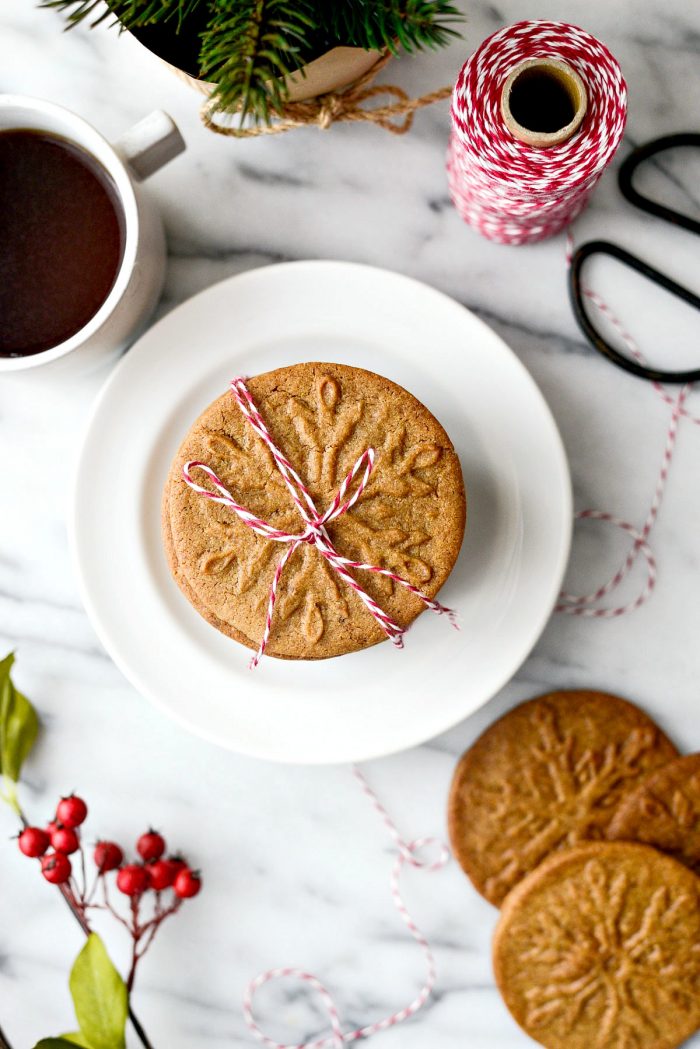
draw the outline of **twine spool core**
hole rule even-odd
[[[582,79],[572,67],[559,59],[537,58],[524,61],[513,69],[504,83],[501,95],[501,111],[506,126],[519,141],[534,147],[545,148],[561,144],[568,140],[581,125],[587,110],[587,92]]]

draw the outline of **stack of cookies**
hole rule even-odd
[[[313,362],[284,367],[249,379],[246,386],[277,447],[298,472],[320,513],[330,506],[357,458],[372,447],[376,463],[363,495],[353,508],[327,525],[328,536],[343,556],[390,570],[433,599],[448,578],[459,553],[465,528],[466,500],[459,458],[444,428],[418,399],[390,380],[362,369],[338,364]],[[162,519],[164,545],[171,573],[186,598],[213,627],[245,646],[256,650],[266,627],[270,592],[282,554],[279,543],[260,536],[226,506],[200,496],[182,477],[187,461],[201,461],[212,469],[238,503],[282,532],[303,533],[304,524],[269,449],[247,422],[229,391],[208,406],[189,429],[172,464],[163,492]],[[276,584],[278,598],[266,654],[283,659],[317,660],[362,650],[387,638],[356,593],[337,575],[313,545],[303,543]],[[408,627],[426,607],[419,598],[380,573],[357,572],[357,581],[374,602],[401,627]]]
[[[448,820],[454,853],[478,891],[502,910],[492,945],[496,980],[509,1010],[527,1033],[548,1049],[674,1049],[700,1026],[700,755],[682,756],[646,713],[625,700],[597,692],[569,691],[543,696],[520,705],[491,726],[460,759],[451,787]]]

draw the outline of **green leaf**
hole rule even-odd
[[[87,1049],[93,1049],[87,1041],[77,1042],[73,1040],[73,1036],[62,1036],[60,1037],[53,1037],[41,1039],[34,1047],[34,1049],[70,1049],[77,1044],[81,1046],[87,1047]]]
[[[72,967],[69,983],[76,1014],[82,1035],[92,1049],[125,1049],[125,1028],[128,1006],[128,995],[126,985],[111,961],[100,937],[92,932]]]
[[[0,662],[0,772],[13,783],[18,782],[22,765],[32,748],[38,732],[38,717],[30,702],[12,684],[10,673],[15,655],[11,653]]]
[[[85,1038],[81,1032],[70,1032],[57,1037],[46,1038],[37,1043],[34,1049],[68,1049],[76,1045],[85,1049],[94,1049],[91,1045]]]

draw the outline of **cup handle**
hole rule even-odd
[[[115,149],[128,166],[136,179],[140,181],[149,177],[186,149],[186,144],[177,126],[169,115],[161,110],[156,110],[144,118],[124,133],[114,144]]]

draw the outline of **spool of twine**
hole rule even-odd
[[[542,240],[567,226],[586,204],[593,189],[621,142],[626,118],[627,92],[619,65],[605,45],[583,30],[565,23],[537,20],[520,22],[497,31],[481,45],[463,66],[453,92],[452,110],[453,127],[448,156],[448,178],[452,199],[463,219],[488,238],[507,244],[521,244]]]
[[[411,129],[415,112],[419,109],[450,97],[452,90],[451,86],[446,86],[417,98],[411,98],[404,89],[395,85],[373,85],[375,78],[391,59],[393,55],[386,49],[367,72],[342,89],[327,92],[312,98],[294,101],[290,100],[273,112],[269,124],[258,124],[242,127],[220,122],[222,115],[217,113],[215,100],[207,99],[199,111],[204,126],[220,135],[238,138],[249,138],[283,133],[298,127],[313,126],[326,130],[337,122],[360,122],[373,124],[393,134],[404,134]],[[383,96],[392,100],[379,105],[366,104]]]

